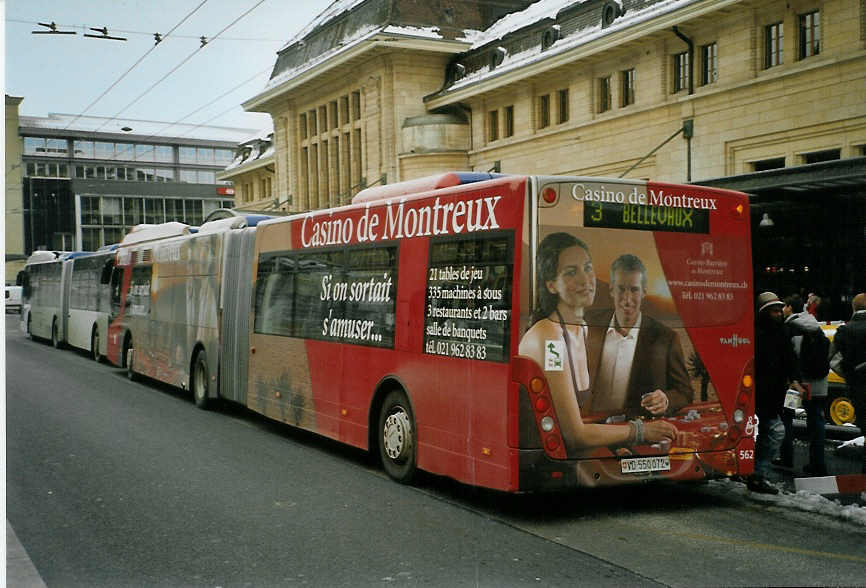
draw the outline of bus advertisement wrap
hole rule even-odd
[[[177,224],[136,229],[119,245],[110,281],[109,359],[129,371],[191,390],[197,406],[206,407],[209,399],[226,398],[272,418],[377,454],[388,476],[408,483],[417,468],[469,484],[512,492],[635,483],[656,479],[691,480],[752,473],[754,447],[752,294],[748,200],[742,193],[635,181],[452,172],[435,178],[364,189],[352,205],[266,220],[248,228],[244,222],[212,221],[196,230]],[[45,292],[52,291],[61,274],[46,265],[31,271]],[[32,323],[50,334],[49,308]]]

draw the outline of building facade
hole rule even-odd
[[[178,221],[197,226],[213,210],[234,205],[232,182],[217,180],[216,175],[232,160],[235,144],[253,130],[54,114],[44,117],[18,116],[21,99],[7,96],[6,279],[16,274],[29,254],[38,249],[94,251],[102,246],[118,242],[136,224]],[[19,167],[10,175],[10,165]]]
[[[803,288],[829,294],[841,316],[852,293],[866,288],[866,232],[866,4],[858,0],[545,0],[528,2],[467,3],[450,0],[430,0],[422,5],[406,0],[338,0],[279,52],[270,81],[263,91],[243,104],[246,109],[271,113],[274,124],[275,190],[294,212],[347,203],[360,188],[381,182],[388,183],[455,169],[522,173],[621,176],[741,188],[753,195],[755,286],[787,293]]]
[[[274,161],[273,129],[267,128],[241,142],[236,148],[234,158],[230,164],[216,176],[218,181],[232,182],[235,189],[234,207],[238,210],[244,210],[274,213],[288,210],[288,201],[275,198],[274,187],[275,172]]]

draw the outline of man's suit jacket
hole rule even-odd
[[[693,402],[693,391],[686,368],[682,349],[676,332],[644,313],[641,320],[641,326],[636,343],[634,357],[626,395],[626,412],[629,416],[647,414],[640,406],[641,395],[660,389],[665,392],[669,400],[668,415],[675,413],[684,406]],[[590,388],[593,396],[606,393],[595,386],[600,367],[604,341],[613,313],[613,308],[587,312],[586,319],[589,326],[587,342],[587,355],[590,380]]]

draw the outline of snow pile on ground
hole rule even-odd
[[[733,495],[780,507],[815,513],[830,517],[849,521],[866,527],[866,507],[855,504],[844,505],[840,502],[812,492],[802,491],[791,493],[783,490],[777,495],[758,494],[751,492],[746,488],[745,484],[728,479],[710,481],[710,485],[724,495]]]

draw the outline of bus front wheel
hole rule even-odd
[[[100,339],[98,329],[94,328],[91,339],[91,356],[93,360],[97,362],[101,362],[102,357],[99,350],[100,344]]]
[[[406,394],[401,390],[393,390],[386,396],[380,412],[378,427],[379,437],[378,441],[380,457],[385,471],[391,478],[400,483],[410,483],[416,471],[416,444],[417,438],[415,430],[414,417]]]
[[[205,353],[203,349],[196,354],[191,375],[191,386],[195,403],[197,407],[204,409],[208,408],[209,402],[208,392],[209,382],[209,372]]]

